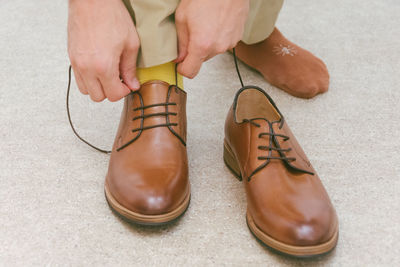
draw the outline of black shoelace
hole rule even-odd
[[[140,132],[137,136],[128,142],[117,149],[119,151],[126,147],[135,141],[141,135],[142,131],[149,129],[160,127],[168,127],[174,135],[178,137],[183,144],[186,145],[182,138],[174,131],[170,127],[179,125],[176,123],[171,123],[169,120],[169,116],[177,116],[177,113],[168,111],[168,107],[172,105],[176,106],[178,104],[171,102],[160,103],[143,106],[143,101],[141,98],[141,106],[134,109],[134,111],[141,110],[141,115],[135,117],[131,120],[136,120],[141,119],[140,127],[133,129],[132,132]],[[68,81],[66,101],[66,106],[67,114],[70,126],[77,138],[89,146],[101,152],[106,154],[110,154],[112,152],[110,150],[102,149],[90,143],[80,136],[76,130],[73,124],[71,117],[69,105],[69,100],[71,84],[72,76],[72,68],[70,64],[68,74]],[[166,116],[166,123],[146,126],[143,125],[145,119],[153,116]],[[165,112],[152,113],[148,114],[144,114],[144,110],[150,108],[155,107],[159,107],[164,106],[166,110]],[[177,66],[175,66],[175,85],[170,85],[169,91],[173,87],[178,88]],[[137,92],[133,92],[134,95]]]
[[[184,145],[186,145],[185,144],[180,136],[175,133],[175,131],[172,131],[170,127],[173,126],[178,126],[178,123],[171,123],[169,120],[169,116],[177,116],[177,112],[169,112],[168,107],[171,106],[176,106],[177,104],[173,102],[167,102],[163,103],[160,103],[142,106],[133,109],[133,111],[137,111],[140,110],[142,115],[136,116],[131,120],[134,121],[140,119],[141,119],[141,122],[140,127],[132,129],[131,131],[134,132],[139,132],[139,134],[131,140],[117,149],[118,152],[132,143],[139,138],[140,134],[145,130],[151,129],[159,127],[168,127],[174,135],[176,135],[181,141]],[[166,123],[144,126],[143,127],[145,118],[154,117],[156,116],[165,116],[166,118]],[[144,110],[153,107],[165,107],[165,112],[161,112],[146,114],[144,114]],[[177,85],[170,85],[170,87],[174,87]],[[142,100],[141,98],[141,103],[143,103]]]
[[[296,158],[292,157],[287,157],[285,153],[290,151],[293,149],[289,148],[285,149],[281,148],[279,144],[278,137],[281,138],[282,142],[286,142],[290,139],[288,136],[276,133],[273,128],[273,123],[280,123],[280,121],[276,121],[270,122],[266,120],[268,124],[269,128],[269,132],[261,132],[258,136],[258,138],[262,138],[264,136],[269,136],[269,142],[268,146],[258,146],[257,148],[264,151],[268,151],[268,156],[260,156],[256,159],[260,160],[264,160],[265,162],[255,169],[252,174],[248,177],[248,181],[250,181],[253,175],[260,170],[269,164],[272,159],[277,160],[281,160],[286,163],[296,161]],[[247,122],[257,127],[261,127],[261,125],[257,123],[252,120],[245,119],[244,122]],[[272,156],[272,151],[277,151],[281,156]],[[281,129],[282,125],[278,128]]]
[[[268,124],[269,132],[263,132],[258,135],[258,138],[262,138],[264,136],[269,136],[269,142],[268,146],[259,146],[257,147],[259,150],[268,151],[268,156],[260,156],[256,159],[265,161],[253,171],[248,177],[248,181],[259,171],[265,167],[269,164],[271,160],[282,160],[285,164],[290,166],[297,171],[307,173],[313,175],[314,173],[309,171],[298,168],[289,163],[296,161],[296,157],[287,157],[286,153],[292,151],[292,148],[283,149],[280,145],[278,138],[280,138],[284,143],[290,139],[288,136],[276,133],[273,128],[273,124],[279,123],[279,129],[282,129],[284,122],[284,116],[280,113],[273,100],[266,94],[267,97],[272,104],[278,111],[281,116],[281,120],[271,122],[263,118]],[[235,49],[233,47],[233,54],[236,71],[242,87],[239,91],[247,88],[259,88],[256,86],[245,86],[242,79],[238,65]],[[261,127],[261,125],[253,121],[255,119],[244,119],[243,122],[247,122],[257,127]],[[280,156],[272,156],[272,151],[277,151]]]
[[[68,119],[72,130],[76,136],[76,137],[89,146],[101,152],[106,154],[110,154],[111,152],[111,151],[99,148],[93,145],[80,136],[77,132],[72,122],[69,105],[69,100],[71,83],[72,75],[72,68],[70,64],[68,74],[68,76],[67,96],[66,97],[66,107]]]
[[[158,112],[160,113],[155,113],[144,115],[137,116],[132,119],[132,121],[139,119],[144,119],[155,116],[171,116],[169,115],[176,116],[177,114],[178,113],[170,112]],[[140,131],[153,128],[160,127],[176,126],[179,124],[175,123],[166,123],[164,124],[153,125],[137,128],[133,129],[132,132]],[[135,110],[133,111],[142,110],[152,107],[164,106],[171,105],[176,105],[176,103],[161,103],[157,104],[154,104],[141,107],[133,109]]]

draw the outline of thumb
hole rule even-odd
[[[178,55],[177,59],[174,60],[175,63],[179,63],[183,61],[187,55],[188,49],[189,37],[189,33],[186,22],[178,21],[176,23],[176,27],[178,39]]]
[[[136,77],[136,69],[137,61],[138,47],[134,46],[130,46],[130,47],[125,48],[123,52],[122,53],[120,63],[120,73],[121,77],[126,85],[128,86],[130,90],[137,90],[140,88],[140,84],[137,78]]]
[[[189,45],[188,53],[182,63],[178,64],[178,68],[177,69],[178,73],[179,73],[184,76],[191,79],[195,77],[198,73],[204,60],[205,60],[206,56],[201,50],[197,49],[195,49],[195,46],[192,41]]]

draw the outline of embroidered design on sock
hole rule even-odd
[[[285,46],[281,44],[279,46],[275,46],[273,47],[273,51],[275,54],[283,56],[288,55],[293,56],[297,54],[297,51],[293,46],[289,45]]]

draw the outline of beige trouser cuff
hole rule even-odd
[[[243,36],[242,41],[247,44],[252,44],[260,42],[264,40],[271,34],[273,30],[281,8],[283,4],[283,0],[250,0],[250,9],[249,13],[248,18],[245,25],[245,30]]]
[[[141,44],[140,50],[138,56],[138,67],[150,67],[172,61],[177,58],[177,36],[174,17],[174,13],[179,3],[179,0],[123,0],[129,11],[135,23]],[[245,30],[242,41],[248,44],[257,43],[267,38],[272,32],[280,10],[284,0],[250,0],[250,12],[245,26]]]

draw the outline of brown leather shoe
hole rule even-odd
[[[188,163],[186,147],[186,93],[177,87],[161,81],[151,81],[142,85],[139,91],[133,92],[126,97],[119,127],[112,150],[108,171],[105,183],[105,192],[108,203],[117,213],[134,222],[142,224],[160,224],[168,222],[176,218],[184,212],[188,206],[190,198],[190,186],[188,178]]]
[[[234,102],[227,116],[225,127],[224,160],[229,169],[240,179],[244,180],[247,197],[247,222],[250,229],[257,238],[270,247],[284,253],[296,256],[311,256],[326,253],[335,247],[338,239],[338,222],[335,210],[317,174],[290,130],[282,115],[270,97],[260,88],[253,86],[242,87],[236,95]]]

